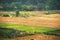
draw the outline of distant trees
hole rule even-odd
[[[29,11],[27,10],[31,11],[36,10],[34,9],[38,6],[34,5],[22,5],[21,10]]]
[[[0,6],[2,6],[4,10],[15,10],[15,7],[17,7],[17,9],[22,10],[27,10],[25,11],[29,10],[27,11],[38,10],[56,10],[60,9],[60,0],[1,0],[0,2]]]
[[[54,10],[52,9],[57,10],[58,10],[60,6],[59,4],[59,0],[46,0],[46,5],[45,3],[46,7],[45,5],[46,10]]]

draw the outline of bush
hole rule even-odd
[[[15,14],[9,14],[9,16],[15,17]]]
[[[19,16],[22,17],[26,18],[30,16],[29,15],[28,13],[24,13],[23,15],[21,12]]]
[[[8,14],[4,14],[1,16],[6,17],[10,17],[10,15]]]
[[[35,39],[31,39],[29,40],[33,40]]]
[[[57,14],[57,12],[53,11],[49,11],[45,14]]]

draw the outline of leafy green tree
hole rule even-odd
[[[16,17],[19,17],[19,10],[16,10]]]
[[[23,10],[21,9],[26,10],[59,10],[60,8],[60,0],[0,0],[0,6],[4,7],[3,8],[3,10],[13,10],[14,8],[14,11],[16,6],[18,8],[16,9]],[[25,6],[21,7],[23,6],[21,5],[27,5]]]

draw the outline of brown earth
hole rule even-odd
[[[21,40],[28,40],[32,39],[37,40],[60,40],[60,37],[58,36],[51,36],[47,35],[49,36],[45,35],[37,35],[39,34],[30,36],[25,37],[21,37],[20,39],[20,37],[16,39]]]
[[[37,40],[60,40],[60,36],[56,36],[46,35],[41,35],[37,34],[35,35],[22,37],[19,37],[11,39],[12,40],[28,40],[32,39]]]
[[[40,17],[29,17],[25,18],[21,17],[0,17],[0,23],[1,23],[14,24],[20,24],[27,25],[36,26],[49,27],[56,28],[60,28],[60,14],[55,14],[51,15],[44,15]]]

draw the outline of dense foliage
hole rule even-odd
[[[27,11],[40,10],[59,10],[60,8],[60,2],[59,4],[60,0],[0,0],[0,10],[6,10],[10,11],[18,9],[21,10]]]

